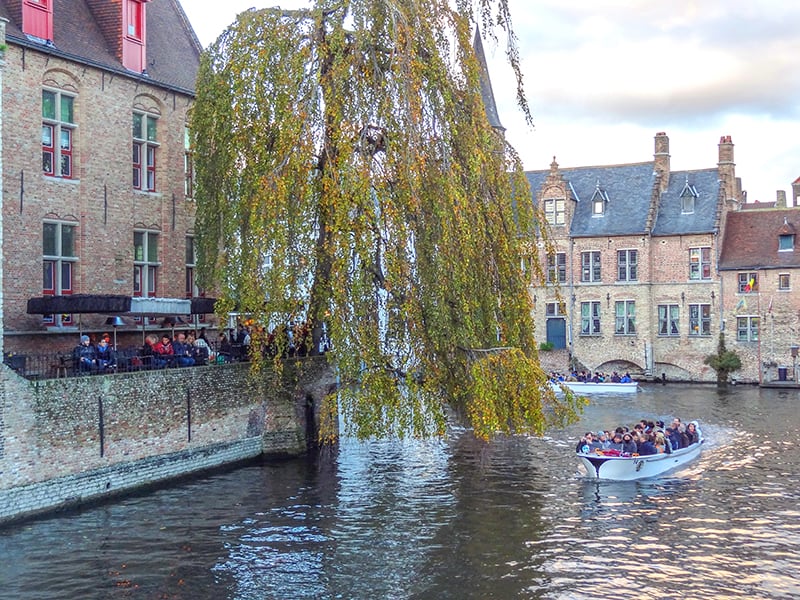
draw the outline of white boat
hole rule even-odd
[[[616,456],[604,455],[594,451],[587,453],[578,453],[577,456],[585,468],[589,477],[593,479],[614,480],[620,481],[644,479],[657,476],[680,467],[697,458],[701,452],[704,441],[699,426],[696,426],[699,438],[698,442],[687,447],[669,453],[641,456]]]
[[[600,383],[592,382],[570,381],[563,381],[557,382],[551,381],[549,385],[557,392],[562,391],[560,386],[562,385],[569,388],[573,392],[580,395],[586,395],[608,393],[620,394],[621,393],[635,393],[640,390],[637,382],[606,382]]]

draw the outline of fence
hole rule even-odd
[[[5,353],[3,362],[21,376],[31,380],[84,376],[180,367],[203,366],[210,364],[222,364],[248,360],[247,347],[233,343],[230,352],[221,353],[212,343],[210,356],[199,354],[192,355],[193,364],[189,365],[182,363],[173,355],[155,357],[142,354],[140,347],[124,348],[112,351],[108,361],[104,361],[81,365],[72,352],[30,353]]]

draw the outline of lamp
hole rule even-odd
[[[106,324],[112,326],[113,330],[113,334],[114,350],[117,351],[117,327],[121,326],[125,324],[124,320],[119,316],[115,316],[111,317],[107,317]]]

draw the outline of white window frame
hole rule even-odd
[[[689,304],[689,336],[695,337],[711,336],[711,304],[699,303],[694,304]]]
[[[140,229],[134,229],[134,259],[133,292],[134,297],[156,297],[158,287],[158,272],[161,265],[159,258],[159,247],[161,232],[156,230]],[[142,245],[137,245],[137,235],[142,235]],[[155,244],[155,256],[151,252],[152,244]]]
[[[45,219],[42,226],[42,255],[43,259],[42,282],[43,295],[72,295],[74,288],[74,278],[79,258],[76,251],[78,223],[70,221],[65,221],[50,219]],[[73,325],[73,318],[71,314],[52,314],[43,316],[43,322],[49,326],[66,326]],[[55,230],[54,246],[55,254],[45,254],[45,230],[46,226],[54,226]],[[64,253],[64,228],[72,228],[72,255]],[[51,273],[52,287],[45,287],[44,279],[48,266]],[[68,285],[64,280],[69,279]]]
[[[545,219],[550,225],[564,225],[565,221],[566,203],[565,199],[552,198],[552,199],[544,199]]]
[[[57,88],[42,87],[42,171],[46,176],[67,179],[75,179],[75,133],[78,125],[75,121],[76,95]],[[52,94],[54,98],[54,116],[46,117],[44,113],[44,94]],[[64,120],[62,113],[62,98],[70,99],[72,106],[72,121]],[[49,172],[45,167],[45,154],[50,154],[52,158]],[[45,146],[45,133],[48,129],[50,133],[50,146]],[[68,158],[68,169],[64,168],[63,160]],[[65,134],[68,142],[67,147],[63,144]]]
[[[144,192],[153,193],[157,191],[158,148],[161,146],[158,142],[158,127],[159,115],[139,110],[134,110],[132,116],[132,165],[133,169],[132,182],[133,188]],[[137,132],[136,121],[138,117],[141,121],[141,130]],[[153,137],[151,138],[149,125],[152,121],[154,125]]]

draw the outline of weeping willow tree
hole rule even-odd
[[[302,340],[315,352],[325,335],[332,347],[326,354],[342,385],[331,401],[358,436],[442,434],[448,406],[467,417],[477,435],[486,438],[497,432],[542,432],[549,423],[573,419],[578,408],[575,398],[558,399],[550,390],[535,349],[530,298],[521,269],[522,246],[538,227],[519,159],[488,122],[481,95],[480,66],[470,40],[476,20],[489,30],[496,21],[508,36],[510,61],[518,77],[518,100],[528,117],[506,0],[482,0],[474,7],[464,0],[453,6],[446,0],[322,0],[308,10],[267,9],[246,11],[203,54],[191,124],[196,160],[198,259],[200,283],[220,289],[219,313],[234,310],[249,314],[257,326],[251,347],[258,348],[269,331],[281,331],[284,324],[303,322],[311,334]],[[323,436],[332,436],[335,428],[323,428]]]

